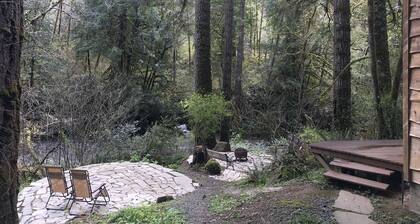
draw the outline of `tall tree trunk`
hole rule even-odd
[[[256,53],[256,47],[257,43],[258,29],[259,31],[258,26],[258,1],[255,1],[255,30],[253,34],[253,47],[252,45],[254,56]]]
[[[262,2],[261,7],[261,11],[260,15],[261,14],[259,30],[258,35],[258,63],[260,63],[261,59],[261,46],[262,30],[263,25],[264,11],[264,2]]]
[[[234,97],[234,103],[237,108],[239,108],[241,104],[242,98],[242,78],[244,54],[244,48],[245,26],[245,0],[240,0],[239,19],[239,30],[238,43],[237,52],[236,65],[234,75],[234,89],[233,93]]]
[[[233,45],[233,17],[234,12],[233,5],[233,0],[225,0],[224,6],[225,16],[224,29],[225,33],[224,38],[223,69],[223,73],[222,90],[226,101],[231,101],[231,87],[232,67]],[[229,142],[230,134],[230,118],[226,117],[221,121],[221,127],[220,140],[222,141]]]
[[[333,98],[335,128],[344,136],[347,132],[351,131],[352,122],[351,115],[351,73],[349,65],[351,60],[350,49],[350,30],[351,32],[350,23],[350,0],[334,0],[334,78],[336,81],[334,87],[334,100]]]
[[[390,108],[389,100],[386,99],[392,90],[392,80],[390,68],[388,44],[386,2],[381,0],[368,0],[368,10],[369,44],[371,56],[371,72],[373,83],[374,83],[375,105],[377,116],[378,137],[382,139],[392,137],[393,131],[389,124],[392,113],[396,112]]]
[[[211,50],[210,27],[210,1],[206,0],[196,0],[195,3],[196,31],[195,42],[195,67],[196,91],[200,93],[205,94],[212,92],[211,66],[211,62],[210,55]]]
[[[23,0],[15,0],[0,3],[0,95],[0,218],[1,222],[7,224],[18,223],[17,207],[18,179],[17,165],[20,128],[19,118],[21,89],[20,84],[20,63],[21,49],[23,38]]]

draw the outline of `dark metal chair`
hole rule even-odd
[[[69,209],[69,213],[72,215],[79,215],[77,214],[72,214],[71,209],[75,201],[81,202],[85,202],[92,205],[90,213],[92,213],[95,206],[97,205],[106,206],[110,199],[108,192],[104,184],[100,185],[96,190],[92,191],[91,185],[89,177],[89,174],[87,170],[79,170],[73,169],[69,171],[73,190],[71,198],[72,202]],[[98,200],[100,196],[104,200]]]
[[[69,189],[72,188],[67,186],[67,182],[65,178],[64,169],[63,167],[51,166],[44,166],[49,186],[49,192],[50,194],[45,206],[46,210],[60,210],[64,211],[67,207],[69,203],[70,199],[71,191],[70,193]],[[67,199],[67,203],[65,207],[63,209],[55,208],[48,208],[48,204],[49,204],[51,197],[62,197]]]
[[[230,157],[229,156],[228,154],[224,154],[225,156],[226,164],[226,168],[227,170],[230,165],[234,171],[235,169],[234,170],[234,165],[233,163],[235,160]]]

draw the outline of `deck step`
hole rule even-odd
[[[380,190],[386,191],[389,187],[389,184],[384,183],[371,180],[354,176],[346,174],[340,173],[330,170],[326,172],[323,175],[329,178],[335,179],[360,185],[373,188]]]
[[[329,163],[331,164],[330,165],[337,167],[345,168],[370,173],[386,176],[391,176],[395,171],[377,167],[363,164],[349,161],[341,159],[335,159]]]

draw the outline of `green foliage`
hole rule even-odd
[[[309,127],[305,127],[299,135],[299,138],[304,142],[309,144],[314,143],[316,143],[325,140],[325,138],[322,132],[322,131],[319,130],[314,128]]]
[[[291,224],[323,224],[322,220],[317,216],[302,211],[297,213],[293,216],[293,217],[290,223]]]
[[[140,162],[141,161],[140,157],[138,153],[133,153],[130,158],[130,162]]]
[[[148,206],[145,206],[137,208],[128,208],[110,216],[105,223],[120,224],[132,223],[135,224],[182,224],[186,223],[182,213],[178,210],[171,208],[166,208],[162,206],[158,205],[152,205]]]
[[[230,107],[229,102],[225,101],[222,95],[214,94],[205,95],[197,94],[192,94],[187,100],[183,102],[184,107],[187,112],[189,117],[189,121],[192,126],[192,131],[196,138],[196,139],[203,140],[215,134],[220,128],[220,123],[224,116],[230,116],[229,107]]]
[[[308,177],[309,173],[314,170],[318,170],[320,167],[319,163],[314,157],[307,146],[303,144],[297,143],[290,141],[286,149],[284,149],[284,145],[273,145],[274,150],[278,152],[274,162],[272,165],[272,169],[276,172],[278,181],[285,181],[297,178],[304,177]],[[281,149],[275,149],[279,147]]]
[[[209,208],[211,212],[216,213],[223,213],[223,212],[231,210],[237,207],[248,200],[249,200],[249,196],[241,195],[240,197],[236,197],[229,195],[218,195],[211,198]]]
[[[135,162],[143,161],[156,163],[167,166],[172,164],[176,164],[186,156],[187,152],[179,148],[178,141],[179,131],[173,128],[169,128],[162,125],[157,124],[147,130],[145,134],[140,136],[135,135],[137,128],[133,125],[126,125],[115,130],[110,141],[104,148],[96,158],[96,162],[104,162],[122,160],[128,160]]]
[[[328,187],[328,182],[324,175],[323,175],[325,172],[325,170],[321,168],[322,169],[315,169],[311,171],[310,171],[305,175],[305,179],[312,183],[316,184],[321,187],[320,188],[324,189]]]
[[[219,163],[215,160],[214,159],[210,159],[205,165],[205,170],[211,175],[220,175],[221,173],[221,167]]]
[[[268,182],[269,176],[271,175],[269,170],[265,169],[260,169],[256,166],[249,172],[248,177],[240,184],[246,185],[261,186],[265,186]]]

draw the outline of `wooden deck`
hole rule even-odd
[[[403,151],[402,140],[369,140],[367,141],[329,141],[310,145],[311,151],[317,155],[334,157],[373,166],[380,167],[392,170],[399,171],[403,171],[403,158],[404,154]]]

